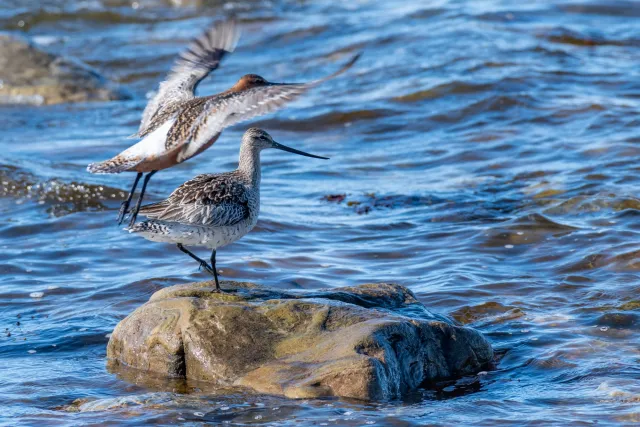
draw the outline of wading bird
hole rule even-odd
[[[157,94],[145,108],[139,130],[134,136],[143,139],[111,159],[102,162],[89,164],[87,170],[92,173],[110,173],[133,172],[137,174],[127,200],[122,203],[118,216],[118,223],[122,223],[127,212],[140,178],[146,173],[136,205],[131,214],[129,226],[134,225],[149,180],[157,171],[168,168],[194,157],[208,148],[217,140],[223,129],[234,124],[274,111],[307,90],[348,70],[360,55],[356,55],[338,71],[322,79],[307,83],[272,83],[255,74],[246,74],[227,91],[211,96],[195,97],[195,89],[201,81],[219,66],[221,59],[235,48],[239,35],[235,22],[225,21],[214,25],[193,41],[179,57],[165,81],[161,83]]]
[[[266,131],[251,127],[243,136],[240,151],[238,168],[231,172],[199,175],[181,185],[166,199],[160,202],[143,206],[140,210],[140,214],[148,219],[135,224],[128,230],[152,241],[176,244],[179,249],[200,263],[202,267],[214,276],[217,291],[220,291],[216,266],[216,252],[218,248],[225,246],[241,238],[254,228],[257,222],[260,206],[260,185],[261,177],[260,152],[270,147],[304,156],[322,159],[328,158],[307,153],[276,143]],[[211,265],[185,248],[185,246],[202,246],[212,249]]]

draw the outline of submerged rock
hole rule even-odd
[[[640,315],[634,313],[616,312],[611,313],[607,313],[600,316],[596,321],[596,325],[620,329],[640,329]]]
[[[360,215],[367,214],[375,210],[401,208],[407,208],[419,206],[429,206],[436,204],[444,203],[445,200],[430,196],[386,195],[380,196],[373,193],[368,193],[361,196],[353,196],[342,193],[325,195],[322,199],[328,202],[340,204],[346,200],[346,206],[353,208],[356,213]]]
[[[18,103],[39,104],[52,104],[70,102],[101,101],[127,99],[128,95],[111,84],[103,77],[87,65],[75,60],[68,58],[59,57],[41,50],[23,38],[5,34],[0,34],[0,104],[14,104]]]
[[[283,291],[247,283],[223,282],[224,293],[214,293],[212,281],[174,286],[158,291],[144,304],[117,325],[108,344],[107,355],[111,369],[123,365],[161,374],[211,382],[224,386],[244,386],[259,392],[298,398],[338,396],[369,400],[393,398],[431,381],[471,374],[487,368],[493,357],[492,347],[477,330],[455,325],[453,321],[429,312],[407,288],[392,284],[372,284],[312,292]]]

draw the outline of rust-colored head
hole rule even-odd
[[[265,86],[269,84],[264,78],[258,75],[254,74],[248,74],[241,77],[238,81],[231,89],[231,91],[240,91],[250,89],[254,87]]]

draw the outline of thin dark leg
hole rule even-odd
[[[195,260],[199,262],[200,266],[215,276],[215,273],[207,263],[188,250],[181,244],[177,244],[178,249],[185,253]]]
[[[122,224],[125,216],[128,210],[133,196],[136,188],[141,177],[142,177],[143,173],[139,173],[138,172],[128,197],[126,201],[122,202],[119,212],[117,220],[118,224]]]
[[[216,252],[215,248],[212,252],[211,257],[211,265],[213,270],[215,282],[216,284],[216,291],[221,291],[220,285],[219,284],[217,271],[216,264]]]
[[[135,223],[139,210],[141,206],[145,191],[149,180],[157,171],[152,171],[147,174],[144,179],[142,188],[135,207],[133,212],[131,214],[131,218],[129,224],[129,228],[133,227]]]

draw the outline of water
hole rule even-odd
[[[640,421],[640,284],[638,171],[640,111],[640,4],[632,1],[304,2],[241,1],[176,7],[158,0],[117,0],[0,2],[1,29],[27,34],[52,52],[78,57],[125,87],[134,97],[130,101],[36,107],[1,107],[0,244],[0,400],[5,424],[44,425],[180,423],[302,425],[546,424],[620,424]],[[91,176],[83,170],[89,162],[105,159],[129,146],[147,97],[168,69],[176,53],[217,15],[237,14],[246,28],[238,50],[198,90],[210,94],[230,86],[243,73],[256,72],[271,80],[306,81],[332,72],[358,50],[365,54],[350,73],[320,86],[288,109],[254,122],[284,144],[333,158],[326,162],[270,151],[263,154],[262,216],[255,231],[217,255],[224,279],[254,281],[275,287],[311,289],[389,280],[409,286],[430,309],[452,316],[488,335],[498,353],[497,370],[417,392],[402,401],[371,404],[338,400],[297,401],[211,389],[209,385],[167,381],[105,370],[107,337],[117,322],[165,286],[209,278],[176,248],[130,236],[114,223],[116,211],[134,176]],[[241,135],[248,123],[226,130],[214,147],[197,158],[153,177],[147,201],[158,200],[194,174],[234,169]]]

